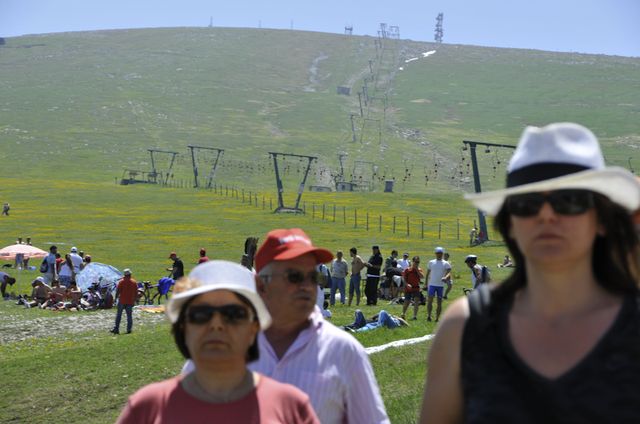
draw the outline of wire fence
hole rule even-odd
[[[368,232],[389,233],[408,238],[417,238],[421,239],[437,237],[438,240],[445,239],[453,239],[460,240],[467,235],[461,228],[475,227],[475,221],[471,225],[468,219],[452,218],[448,221],[406,215],[386,214],[375,212],[356,207],[350,207],[334,203],[304,202],[300,205],[303,214],[314,222],[319,222],[339,224]],[[273,212],[278,206],[278,202],[271,196],[231,185],[214,184],[208,188],[201,187],[195,188],[190,180],[171,180],[173,181],[157,184],[164,188],[190,188],[196,190],[205,190],[219,196],[236,200],[247,207]]]

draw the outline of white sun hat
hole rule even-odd
[[[489,215],[494,216],[499,212],[507,196],[533,192],[541,192],[565,189],[582,189],[600,193],[629,211],[637,210],[640,206],[640,183],[632,173],[622,167],[606,167],[597,138],[589,129],[574,123],[555,123],[541,128],[529,126],[524,131],[507,169],[507,189],[465,195],[476,207]]]
[[[178,320],[183,305],[191,298],[210,291],[219,290],[228,290],[240,294],[249,300],[256,312],[262,331],[271,325],[271,317],[266,307],[257,292],[254,274],[245,267],[232,262],[220,260],[213,260],[198,265],[187,275],[186,290],[174,294],[167,304],[166,315],[173,324]]]

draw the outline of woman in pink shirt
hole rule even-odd
[[[254,277],[250,270],[231,262],[215,260],[196,266],[188,276],[177,283],[174,294],[167,305],[166,313],[173,325],[173,334],[178,348],[185,358],[194,360],[195,368],[193,372],[146,386],[130,397],[117,423],[199,423],[222,422],[253,423],[319,423],[307,395],[293,386],[281,383],[247,369],[247,363],[258,359],[257,333],[270,325],[271,317],[256,291]]]

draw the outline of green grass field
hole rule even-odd
[[[0,203],[11,202],[11,215],[0,219],[2,246],[13,243],[17,237],[31,237],[35,246],[46,248],[55,242],[65,253],[72,245],[92,255],[93,260],[131,269],[138,280],[156,280],[165,274],[168,253],[176,250],[190,270],[200,247],[206,247],[210,257],[239,261],[246,236],[263,237],[270,228],[302,226],[319,246],[346,251],[354,245],[366,256],[372,244],[379,244],[386,257],[392,248],[430,258],[434,247],[441,244],[451,253],[456,279],[453,299],[470,283],[462,258],[471,251],[492,268],[494,279],[501,280],[507,273],[494,267],[506,252],[500,239],[472,249],[468,247],[468,233],[478,215],[462,198],[462,192],[472,191],[462,139],[515,144],[524,125],[572,119],[594,129],[610,164],[640,168],[640,59],[386,40],[383,50],[377,51],[373,38],[292,31],[182,28],[56,34],[10,38],[0,49],[0,138],[3,160],[0,181]],[[113,321],[114,312],[66,314],[25,309],[0,301],[0,368],[5,390],[0,402],[0,422],[113,422],[129,394],[146,383],[174,375],[183,363],[162,320],[141,317],[132,336],[113,337],[104,329]],[[328,185],[339,170],[338,153],[346,153],[344,178],[373,179],[374,193],[303,193],[304,215],[276,215],[270,211],[276,200],[275,181],[268,150],[318,156],[307,185]],[[414,423],[420,407],[428,342],[373,354],[371,358],[390,417],[394,423]],[[173,182],[185,188],[115,184],[126,168],[150,170],[148,147],[179,151]],[[191,166],[187,144],[225,148],[225,155],[216,175],[217,191],[191,189]],[[435,327],[424,319],[407,328],[357,335],[365,347],[432,333]],[[510,151],[479,152],[483,188],[501,186]],[[360,114],[357,94],[367,79],[370,97],[387,97],[387,107],[374,98],[364,117],[381,120],[380,135],[374,123],[355,117],[357,141],[353,143],[349,114]],[[287,204],[294,202],[303,169],[300,161],[281,163]],[[10,270],[19,282],[10,290],[25,294],[37,272]],[[355,308],[336,306],[333,320],[338,326],[352,321]],[[383,179],[395,178],[395,193],[382,193]],[[353,88],[351,97],[335,94],[339,84]],[[408,63],[403,61],[431,50],[436,54]],[[166,157],[158,159],[159,170],[167,167]],[[248,202],[249,193],[258,197],[258,204]],[[370,75],[369,60],[373,60],[374,75]],[[397,314],[399,306],[384,307]],[[364,310],[369,317],[379,310]]]

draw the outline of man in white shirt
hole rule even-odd
[[[320,311],[315,305],[318,275],[315,266],[333,259],[330,251],[313,246],[308,236],[300,229],[281,229],[270,231],[255,256],[257,288],[272,317],[272,326],[257,336],[260,356],[257,362],[249,364],[249,368],[286,383],[292,384],[307,393],[322,424],[354,423],[389,423],[380,392],[368,356],[361,345],[351,336],[323,319]]]
[[[339,249],[336,253],[336,257],[331,264],[331,279],[330,302],[331,307],[335,304],[335,294],[338,289],[340,292],[340,301],[344,306],[345,302],[346,277],[348,273],[348,262],[343,257],[343,252]]]
[[[409,259],[409,253],[407,252],[406,251],[403,255],[402,259],[398,261],[398,267],[403,271],[408,268],[411,264],[411,262]]]
[[[70,257],[73,265],[74,271],[76,274],[80,272],[82,264],[83,264],[83,258],[78,254],[78,250],[76,247],[72,247],[70,251]]]
[[[427,310],[427,321],[432,321],[432,314],[433,300],[437,295],[437,305],[435,322],[438,322],[442,309],[442,300],[446,281],[450,278],[451,266],[447,261],[443,260],[444,249],[441,247],[436,247],[435,252],[436,258],[432,260],[428,263],[426,279],[428,285]]]

